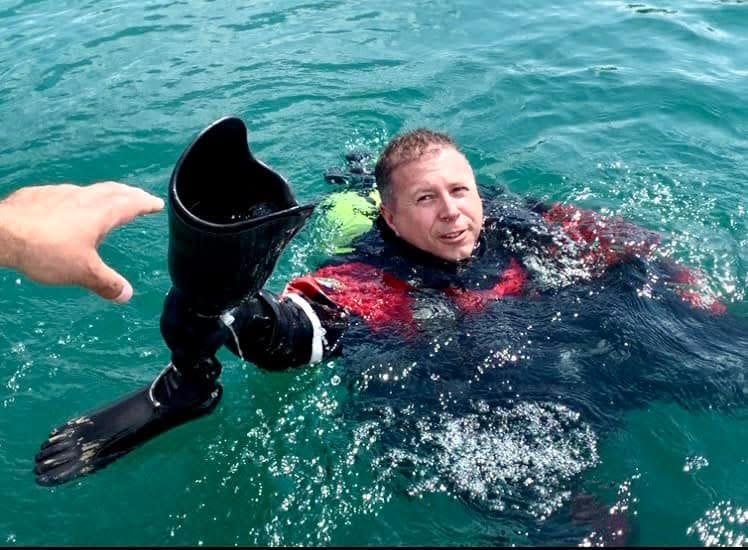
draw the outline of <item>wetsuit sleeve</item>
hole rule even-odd
[[[694,308],[705,310],[717,315],[726,314],[727,306],[721,301],[719,297],[709,286],[706,280],[706,276],[698,270],[682,265],[668,258],[662,258],[657,262],[664,274],[663,282],[672,288],[675,293],[684,301]]]
[[[279,298],[263,291],[255,298],[247,302],[235,312],[235,319],[231,326],[233,333],[226,346],[238,356],[268,370],[279,370],[318,362],[339,353],[340,339],[348,324],[348,313],[321,293],[307,295],[297,292],[288,292]]]

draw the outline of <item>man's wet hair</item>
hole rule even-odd
[[[419,128],[407,132],[396,137],[388,144],[381,154],[375,167],[375,177],[377,186],[383,205],[392,204],[392,184],[391,175],[400,166],[419,159],[428,152],[443,147],[450,147],[460,151],[454,140],[446,134],[423,128]]]

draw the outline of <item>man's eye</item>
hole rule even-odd
[[[455,194],[463,194],[468,191],[468,187],[464,186],[460,186],[453,189],[452,192]]]
[[[422,195],[417,197],[416,202],[418,203],[422,203],[427,202],[433,198],[433,195],[429,194],[425,194],[427,195]]]

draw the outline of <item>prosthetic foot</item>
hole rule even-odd
[[[165,431],[212,411],[220,399],[223,389],[216,381],[221,369],[219,362],[214,358],[203,360],[196,370],[199,374],[182,374],[171,364],[149,385],[113,404],[69,421],[53,431],[36,456],[36,466],[34,470],[38,484],[51,485],[64,483],[74,478],[102,468],[130,451],[142,443]]]

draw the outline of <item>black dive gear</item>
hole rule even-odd
[[[372,165],[375,160],[374,156],[368,151],[359,149],[348,152],[345,156],[347,166],[345,170],[338,167],[329,167],[324,174],[324,178],[328,183],[347,186],[357,190],[370,191],[375,187],[376,182]]]
[[[272,272],[281,253],[312,212],[313,206],[299,206],[285,179],[253,156],[248,147],[246,125],[237,118],[227,117],[214,122],[198,136],[178,160],[170,181],[168,206],[169,222],[169,269],[173,285],[165,300],[161,321],[161,333],[171,352],[171,362],[151,384],[111,405],[69,421],[52,432],[36,457],[35,475],[39,484],[46,485],[60,484],[101,468],[158,434],[212,411],[220,399],[223,389],[217,381],[222,368],[215,356],[219,348],[231,339],[233,315],[243,309],[242,322],[253,310],[236,306],[257,302],[256,296]]]
[[[244,302],[240,307],[232,311],[235,321],[232,337],[226,341],[226,347],[239,357],[267,370],[282,370],[292,367],[298,367],[338,354],[340,337],[348,325],[349,320],[347,314],[323,294],[317,295],[313,306],[309,306],[311,313],[307,312],[287,296],[280,299],[262,290],[257,296]],[[314,349],[314,339],[318,341],[320,355],[315,358]],[[315,331],[313,317],[320,327],[324,326],[324,330]]]

